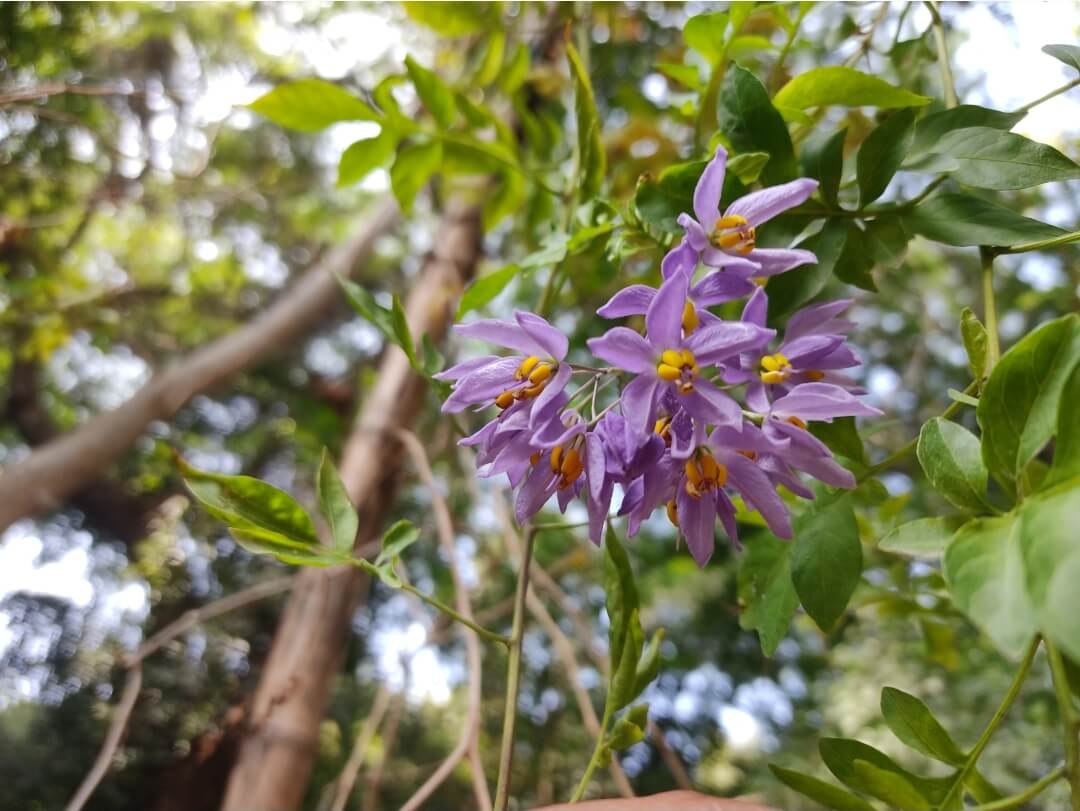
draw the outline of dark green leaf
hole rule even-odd
[[[892,687],[884,687],[881,696],[881,709],[886,723],[898,739],[910,747],[930,757],[954,766],[962,766],[966,759],[966,754],[959,747],[922,701],[914,696]]]
[[[416,62],[411,56],[407,56],[405,60],[406,68],[421,101],[424,106],[432,115],[441,128],[447,129],[453,124],[455,117],[455,103],[452,91],[435,73]]]
[[[913,107],[928,104],[931,99],[894,86],[883,80],[848,67],[838,66],[818,67],[795,77],[776,94],[775,103],[780,106],[802,109],[831,105],[854,107],[869,106],[883,108]]]
[[[358,529],[358,518],[357,513],[334,465],[325,447],[317,475],[317,488],[319,495],[320,511],[330,529],[335,549],[346,554],[351,553]]]
[[[337,186],[342,187],[361,181],[372,171],[385,165],[394,153],[398,142],[397,134],[385,126],[378,136],[353,142],[343,153],[339,163]]]
[[[776,319],[793,311],[810,301],[822,291],[833,273],[846,245],[849,223],[840,217],[828,221],[820,232],[797,246],[812,251],[817,257],[817,263],[802,266],[770,279],[768,286],[770,319]]]
[[[857,462],[865,464],[866,459],[864,446],[856,428],[854,417],[835,418],[831,423],[825,422],[815,422],[810,427],[811,433],[820,440],[835,453],[839,454]]]
[[[874,263],[866,233],[850,220],[846,225],[846,235],[843,249],[833,268],[834,275],[841,280],[865,290],[876,292],[877,288],[871,273]]]
[[[982,433],[982,454],[990,473],[1006,481],[1014,480],[1057,430],[1058,410],[1062,390],[1072,369],[1080,360],[1080,317],[1073,314],[1047,323],[1030,333],[1004,354],[987,381],[976,413]],[[1075,417],[1076,403],[1071,403],[1070,409]]]
[[[819,181],[819,190],[824,200],[834,208],[838,207],[838,195],[843,169],[843,150],[847,132],[846,128],[826,137],[822,136],[814,141],[808,141],[800,156],[804,174]]]
[[[969,365],[975,380],[980,381],[984,378],[986,374],[988,339],[986,328],[969,308],[964,307],[961,314],[961,336],[969,361]]]
[[[1042,51],[1047,54],[1055,58],[1070,67],[1080,71],[1080,46],[1065,44],[1050,44],[1043,46]]]
[[[825,782],[815,777],[769,764],[770,770],[781,782],[825,807],[837,811],[875,811],[874,807],[861,798],[841,788]]]
[[[919,519],[900,525],[888,533],[880,542],[878,548],[887,552],[917,558],[936,560],[941,559],[947,545],[955,533],[964,522],[963,517],[932,517]]]
[[[391,311],[383,307],[376,302],[374,296],[365,288],[349,280],[338,277],[338,281],[346,295],[348,302],[357,313],[380,331],[384,337],[393,342],[396,338],[393,320]]]
[[[279,85],[249,105],[254,110],[284,127],[307,132],[322,130],[332,124],[343,121],[379,121],[379,115],[365,102],[332,83],[316,79],[306,79]]]
[[[601,188],[606,170],[606,156],[602,140],[601,125],[590,80],[580,57],[572,44],[567,43],[566,49],[575,88],[575,110],[577,126],[578,163],[577,170],[580,199],[588,200],[597,193]]]
[[[911,145],[914,134],[914,109],[908,108],[894,113],[870,133],[859,149],[856,158],[857,180],[860,193],[859,200],[860,207],[864,207],[880,197],[899,168]]]
[[[956,164],[947,169],[955,180],[967,185],[985,189],[1002,190],[1021,189],[1049,182],[1080,178],[1080,166],[1054,148],[1031,140],[1021,135],[987,127],[969,127],[950,132],[939,139],[930,149],[931,153],[948,156]]]
[[[985,498],[988,475],[987,469],[983,462],[978,439],[963,427],[940,417],[929,420],[922,426],[917,445],[917,456],[928,480],[935,490],[959,508],[984,513],[987,509]]]
[[[738,594],[743,611],[740,617],[740,624],[745,629],[758,631],[763,654],[770,657],[786,634],[798,605],[798,599],[792,583],[790,560],[792,544],[762,533],[749,542],[741,558],[738,576]]]
[[[694,186],[705,168],[707,161],[694,161],[672,165],[664,170],[656,180],[646,177],[641,178],[636,188],[632,206],[635,214],[640,221],[656,230],[673,234],[680,232],[681,228],[676,221],[682,212],[692,211],[692,198]]]
[[[802,604],[815,623],[824,631],[830,630],[844,612],[862,573],[862,551],[850,496],[845,495],[831,499],[824,499],[814,503],[795,520],[793,549],[791,555],[792,582]]]
[[[605,534],[604,575],[604,583],[609,624],[609,654],[613,672],[620,665],[625,641],[629,637],[630,617],[638,608],[638,597],[631,567],[625,551],[610,523]],[[633,661],[635,669],[638,658],[634,657]]]
[[[791,140],[785,122],[770,100],[764,85],[754,74],[734,63],[726,73],[720,94],[717,113],[719,126],[738,152],[764,151],[771,156],[762,173],[765,182],[771,185],[788,181],[797,175],[797,166]]]
[[[1024,117],[1026,113],[1008,113],[973,105],[962,105],[928,115],[917,122],[914,140],[908,158],[932,152],[937,144],[946,134],[955,130],[973,127],[986,127],[1005,131],[1009,130]]]
[[[1024,562],[1020,546],[1019,522],[1010,514],[998,517],[974,519],[959,529],[946,550],[944,561],[944,574],[956,606],[987,634],[1002,651],[1017,659],[1037,629],[1034,609],[1025,584]]]
[[[902,218],[896,215],[882,214],[867,223],[864,235],[864,245],[876,264],[896,268],[903,264],[912,235],[904,225]]]
[[[216,474],[198,470],[177,456],[177,463],[190,491],[209,513],[231,527],[271,531],[301,545],[318,545],[319,541],[311,518],[290,495],[267,483],[249,476]]]
[[[1077,416],[1077,405],[1080,401],[1080,363],[1077,363],[1061,390],[1058,412],[1057,433],[1052,467],[1044,483],[1045,488],[1080,475],[1080,420]]]
[[[526,197],[526,188],[524,180],[517,172],[505,172],[499,176],[493,193],[485,200],[482,215],[482,220],[485,231],[490,231],[503,220],[521,209]]]
[[[916,233],[932,240],[955,246],[1007,246],[1056,237],[1066,233],[1062,229],[1023,216],[1010,209],[970,195],[955,193],[933,197],[918,205],[905,223]]]
[[[408,145],[400,150],[390,172],[392,189],[403,211],[408,213],[417,194],[441,166],[443,155],[442,144],[438,140]]]

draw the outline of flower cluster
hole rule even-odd
[[[721,147],[698,181],[693,200],[694,216],[682,214],[683,240],[662,260],[662,286],[630,285],[597,311],[605,319],[644,315],[645,335],[621,325],[588,342],[589,349],[610,368],[577,367],[566,361],[568,337],[538,315],[517,311],[513,321],[483,320],[457,327],[459,333],[507,348],[515,354],[472,358],[437,376],[455,383],[443,411],[498,406],[499,415],[461,443],[476,448],[481,476],[505,474],[516,491],[516,518],[523,523],[555,495],[562,511],[579,495],[586,504],[592,541],[599,543],[617,486],[623,494],[617,514],[627,516],[629,536],[659,507],[682,533],[696,562],[703,567],[712,555],[717,518],[733,543],[739,543],[733,494],[760,516],[777,536],[791,538],[791,520],[777,486],[809,499],[814,495],[796,476],[801,471],[833,487],[853,487],[854,479],[808,429],[808,423],[846,416],[880,414],[855,396],[862,393],[843,372],[860,363],[844,339],[852,324],[839,316],[852,302],[845,300],[811,306],[792,315],[781,339],[767,326],[766,278],[817,260],[810,251],[757,248],[757,230],[778,214],[807,200],[817,181],[804,179],[750,193],[719,211],[727,155]],[[587,419],[580,410],[589,401],[595,413],[596,391],[612,378],[623,382],[618,400]],[[746,297],[740,321],[723,321],[708,308]],[[571,395],[566,390],[574,375],[589,376]],[[706,273],[694,282],[701,265]]]

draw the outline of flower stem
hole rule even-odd
[[[969,808],[968,811],[1005,811],[1023,806],[1055,782],[1065,776],[1065,767],[1061,766],[1055,769],[1019,793],[988,803]]]
[[[576,803],[582,799],[595,771],[600,765],[605,747],[605,738],[612,714],[609,703],[606,703],[604,713],[597,736],[596,743],[590,760],[582,777],[570,798],[569,803]]]
[[[1056,646],[1047,641],[1047,651],[1055,693],[1060,709],[1064,730],[1065,772],[1071,786],[1072,806],[1074,811],[1080,811],[1080,720],[1071,694],[1063,656]]]
[[[524,614],[531,562],[536,531],[530,527],[525,534],[525,546],[520,565],[515,595],[507,670],[507,682],[502,735],[499,758],[499,767],[493,811],[506,811],[509,799],[509,789],[513,756],[514,732],[520,683]]]
[[[1041,641],[1041,637],[1036,635],[1029,644],[1022,661],[1005,696],[957,774],[951,787],[939,807],[949,808],[953,799],[957,797],[957,791],[962,793],[965,779],[975,767],[979,757],[989,742],[1017,697],[1029,672]]]
[[[984,314],[985,324],[988,336],[986,373],[990,374],[1000,357],[1000,348],[998,332],[996,308],[993,285],[993,268],[994,254],[990,249],[984,246],[980,250],[982,269],[982,289],[984,304]]]

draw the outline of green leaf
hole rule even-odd
[[[871,273],[874,266],[874,262],[866,233],[850,220],[846,225],[846,235],[843,249],[833,268],[834,275],[841,280],[865,290],[876,292],[877,288]]]
[[[353,142],[343,153],[338,166],[338,187],[349,186],[362,180],[372,171],[385,165],[394,153],[398,142],[398,135],[385,126],[378,136]]]
[[[847,240],[849,222],[839,217],[828,221],[820,232],[807,239],[798,246],[814,253],[818,259],[817,263],[802,266],[770,279],[768,285],[770,320],[776,320],[810,301],[824,289],[842,256]]]
[[[844,612],[862,573],[862,551],[850,496],[845,495],[836,498],[815,502],[795,520],[791,567],[792,581],[802,604],[815,623],[824,631],[829,631]]]
[[[177,456],[177,464],[190,491],[209,513],[231,527],[271,531],[301,545],[318,545],[319,541],[311,518],[290,495],[267,483],[250,476],[215,474],[196,469]]]
[[[498,296],[522,269],[514,263],[500,269],[481,277],[473,282],[465,291],[460,302],[456,317],[458,321],[467,313],[481,308]]]
[[[476,83],[481,86],[487,86],[494,82],[498,77],[503,64],[506,42],[506,33],[501,30],[495,30],[489,35],[482,61],[474,78]]]
[[[413,339],[402,304],[399,298],[396,294],[392,296],[391,321],[393,329],[393,342],[401,347],[413,368],[419,368]]]
[[[796,176],[797,168],[793,147],[785,122],[770,100],[764,85],[754,74],[737,64],[733,64],[726,73],[719,97],[717,113],[719,126],[738,152],[764,151],[771,156],[762,173],[763,180],[770,185],[784,182]]]
[[[715,64],[720,58],[724,52],[724,46],[728,24],[728,14],[724,12],[712,12],[693,16],[686,23],[683,29],[683,36],[687,46],[698,52],[710,62]]]
[[[917,519],[901,525],[890,531],[879,543],[878,548],[886,552],[922,559],[937,560],[941,558],[951,538],[963,523],[965,518],[955,516],[949,517],[933,517]]]
[[[410,144],[400,150],[390,170],[391,183],[394,194],[404,212],[410,211],[417,194],[440,167],[443,157],[442,143],[438,141]]]
[[[885,686],[881,695],[881,709],[886,723],[899,740],[925,755],[953,766],[963,766],[967,756],[959,747],[922,701],[914,696],[895,688]]]
[[[931,811],[932,806],[909,780],[901,774],[875,766],[863,760],[856,760],[853,764],[853,779],[848,785],[856,786],[866,793],[888,803],[889,807],[903,811]]]
[[[253,554],[271,555],[281,562],[292,565],[302,565],[323,567],[341,565],[348,562],[348,556],[324,546],[299,544],[284,536],[274,532],[253,527],[231,527],[230,532],[239,545]]]
[[[616,712],[631,703],[638,696],[635,692],[637,666],[644,648],[644,637],[637,607],[630,611],[627,620],[627,632],[618,659],[611,658],[612,666],[610,688],[606,701],[606,711]]]
[[[405,60],[406,69],[423,105],[432,115],[442,129],[447,129],[454,123],[455,115],[455,103],[452,91],[435,73],[416,62],[411,56],[407,56]]]
[[[860,207],[864,207],[880,197],[899,168],[911,145],[914,135],[914,109],[908,108],[894,113],[867,136],[856,155],[857,180],[860,193],[859,200]]]
[[[378,304],[370,291],[352,281],[339,277],[338,281],[344,292],[349,303],[356,312],[380,331],[384,337],[392,342],[396,341],[395,328],[391,311]]]
[[[739,600],[743,609],[739,624],[745,629],[758,631],[763,654],[770,657],[786,634],[798,605],[798,598],[792,583],[790,560],[792,544],[762,533],[747,543],[745,551],[741,558],[737,579]]]
[[[659,63],[655,66],[659,72],[671,79],[691,89],[700,91],[702,88],[702,84],[698,68],[694,66],[670,63]]]
[[[601,134],[601,125],[590,80],[581,58],[572,44],[567,43],[566,49],[575,88],[575,110],[577,126],[578,150],[578,161],[577,170],[580,199],[586,200],[597,194],[601,188],[606,170],[606,156]]]
[[[920,432],[917,447],[918,459],[932,487],[958,508],[979,512],[988,511],[985,499],[988,475],[987,469],[983,462],[978,439],[963,427],[940,417],[936,417],[925,423]]]
[[[637,724],[627,716],[617,720],[607,738],[605,744],[613,751],[622,751],[645,739],[645,732],[643,727]]]
[[[826,767],[840,780],[852,789],[884,800],[893,808],[927,811],[931,807],[927,801],[941,801],[951,778],[922,778],[903,769],[887,756],[871,746],[852,739],[836,738],[821,738],[819,742],[819,750]]]
[[[320,511],[330,529],[335,549],[347,554],[351,553],[358,529],[358,516],[344,485],[326,449],[324,447],[316,482],[319,495]]]
[[[517,48],[499,78],[499,85],[506,94],[512,94],[519,89],[526,80],[530,69],[530,56],[528,48],[522,42]]]
[[[1061,391],[1058,410],[1057,435],[1052,466],[1043,487],[1050,487],[1080,474],[1080,421],[1077,417],[1076,407],[1080,400],[1080,363],[1076,363]]]
[[[411,521],[404,519],[396,522],[385,532],[382,541],[382,547],[374,562],[375,567],[380,568],[388,566],[393,567],[405,550],[419,539],[419,531]]]
[[[634,686],[634,695],[641,695],[648,685],[657,677],[661,662],[661,648],[665,634],[664,628],[660,628],[655,631],[647,646],[644,650],[637,665]]]
[[[636,187],[632,205],[634,214],[644,224],[660,231],[674,234],[682,231],[676,220],[681,212],[692,211],[692,198],[694,187],[706,167],[707,161],[694,161],[670,165],[654,180],[646,176],[641,178]]]
[[[974,314],[970,308],[965,307],[961,314],[961,336],[969,362],[969,366],[975,380],[982,381],[986,374],[988,343],[988,335],[985,327]]]
[[[1037,629],[1034,609],[1025,584],[1024,562],[1020,545],[1019,522],[1010,514],[1005,516],[975,519],[962,526],[947,547],[944,560],[944,574],[955,604],[1007,655],[1018,658]]]
[[[368,104],[334,84],[318,79],[306,79],[280,85],[251,103],[248,107],[282,126],[300,131],[311,132],[322,130],[332,124],[343,121],[377,121],[380,117]]]
[[[1060,228],[1025,217],[1008,208],[965,194],[953,193],[935,196],[919,204],[905,221],[912,231],[929,239],[955,246],[1007,246],[1056,237],[1066,233]]]
[[[874,807],[861,798],[841,788],[809,775],[786,769],[770,763],[769,768],[777,779],[794,790],[810,798],[826,808],[838,811],[875,811]]]
[[[800,157],[804,175],[819,180],[819,190],[824,200],[833,208],[838,208],[838,195],[843,169],[843,150],[847,132],[846,128],[835,133],[807,142],[802,151]]]
[[[1025,501],[1018,520],[1020,540],[1026,572],[1026,584],[1041,631],[1048,638],[1059,645],[1068,656],[1080,660],[1080,588],[1080,547],[1077,543],[1076,521],[1080,513],[1080,476],[1064,482]]]
[[[482,223],[485,231],[490,231],[507,217],[520,210],[526,199],[526,185],[521,175],[515,172],[505,172],[499,176],[493,192],[485,201],[482,212]]]
[[[825,422],[815,422],[810,425],[810,430],[813,435],[824,443],[833,452],[865,465],[866,459],[864,446],[856,428],[854,417],[842,417],[834,419],[831,423]]]
[[[955,180],[966,185],[992,190],[1008,190],[1025,188],[1049,182],[1080,178],[1080,166],[1054,148],[1031,140],[1021,135],[987,127],[969,127],[950,132],[940,138],[930,149],[933,154],[946,155],[956,164],[947,169]]]
[[[442,35],[450,37],[458,37],[482,32],[497,22],[497,14],[493,5],[489,3],[465,3],[427,0],[423,2],[406,2],[402,4],[409,17]]]
[[[637,591],[628,557],[613,528],[609,523],[605,536],[604,551],[604,584],[606,599],[606,608],[609,620],[609,654],[613,673],[617,670],[622,660],[624,644],[629,636],[631,615],[635,615],[639,605]],[[635,670],[638,659],[636,655],[633,659]]]
[[[852,68],[839,66],[828,66],[813,69],[793,78],[775,95],[775,103],[780,106],[802,109],[831,105],[854,107],[869,106],[881,108],[895,108],[921,106],[931,102],[928,98],[894,86],[874,76],[863,73]]]
[[[1057,429],[1058,411],[1062,391],[1073,368],[1080,360],[1080,316],[1071,314],[1045,324],[1027,335],[1002,356],[985,385],[976,413],[982,433],[982,456],[991,473],[1007,482],[1015,479],[1049,440]],[[1075,418],[1076,403],[1071,403],[1069,409]]]
[[[1024,117],[1026,113],[1008,113],[973,105],[961,105],[956,107],[928,115],[917,122],[914,140],[909,155],[909,160],[932,151],[942,138],[952,131],[973,127],[985,127],[1005,131],[1009,130]]]
[[[733,174],[742,183],[748,186],[756,182],[770,159],[770,155],[765,152],[749,152],[738,154],[728,160],[726,167],[727,171]]]
[[[912,234],[905,226],[902,219],[896,215],[885,214],[876,216],[872,221],[866,223],[863,242],[876,264],[899,269],[905,259]]]
[[[1042,47],[1043,52],[1055,58],[1070,67],[1080,71],[1080,46],[1065,44],[1049,44]]]

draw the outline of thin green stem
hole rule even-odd
[[[1006,248],[996,250],[995,255],[1016,254],[1056,247],[1078,241],[1080,241],[1080,231],[1074,231],[1053,238],[1027,243],[1023,243]]]
[[[1065,771],[1071,787],[1072,807],[1075,811],[1080,811],[1080,720],[1070,690],[1064,659],[1059,649],[1047,640],[1047,651],[1055,693],[1060,709],[1064,731]]]
[[[992,371],[1000,357],[1000,346],[998,332],[996,306],[993,285],[993,268],[994,254],[989,248],[983,247],[980,251],[982,270],[982,291],[984,303],[984,319],[988,337],[987,354],[987,375]]]
[[[576,803],[582,799],[594,773],[601,764],[601,760],[605,749],[605,740],[612,713],[609,704],[605,703],[605,711],[600,726],[593,752],[585,771],[582,777],[570,798],[569,803]]]
[[[521,674],[522,645],[525,608],[530,569],[536,532],[532,527],[525,534],[525,547],[520,564],[514,602],[514,607],[507,668],[507,682],[502,735],[500,747],[498,776],[493,811],[506,811],[509,799],[509,790],[513,757],[514,734]]]
[[[1005,811],[1023,806],[1065,775],[1065,767],[1058,767],[1019,793],[988,803],[971,807],[966,811]]]
[[[1017,697],[1030,670],[1042,638],[1036,635],[1029,644],[1021,663],[1005,696],[957,774],[952,785],[940,805],[941,809],[952,807],[952,801],[961,797],[956,792],[962,792],[965,780],[975,767],[978,759],[1005,717]]]
[[[1025,113],[1037,106],[1047,101],[1080,85],[1080,77],[1071,81],[1028,103],[1016,109],[1014,112],[1021,113]]]
[[[958,101],[953,74],[950,63],[948,48],[943,20],[940,15],[937,0],[927,0],[926,4],[932,16],[934,33],[938,52],[938,59],[941,73],[946,106],[950,109],[957,106]]]
[[[784,63],[797,37],[802,21],[810,9],[809,4],[800,4],[798,16],[792,24],[785,42],[769,74],[768,81],[769,86],[775,90],[778,82],[782,75]]]

